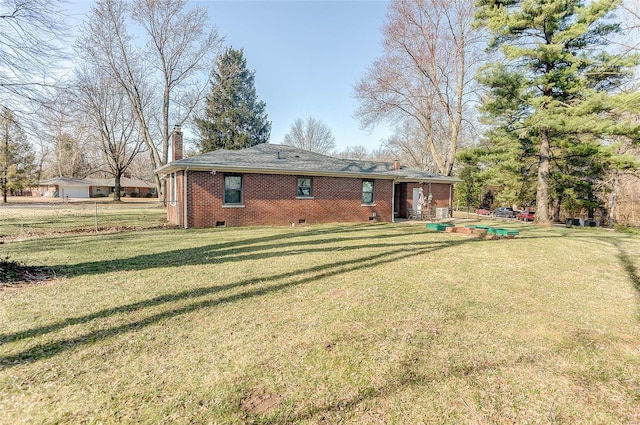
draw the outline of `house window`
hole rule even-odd
[[[224,178],[224,204],[242,204],[243,198],[243,191],[242,176],[234,175],[226,175]]]
[[[312,178],[306,177],[299,177],[297,180],[297,197],[313,197],[312,184]]]
[[[362,203],[365,204],[373,204],[374,200],[374,181],[372,180],[363,180],[362,185]]]

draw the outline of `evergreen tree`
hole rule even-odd
[[[7,196],[8,192],[14,192],[30,186],[35,182],[35,155],[31,147],[26,138],[25,134],[16,121],[11,111],[5,107],[0,112],[0,189],[2,192],[3,202],[7,203]]]
[[[457,199],[463,202],[468,213],[471,208],[477,208],[480,204],[480,198],[483,181],[481,176],[482,174],[479,167],[478,158],[473,149],[469,149],[464,151],[460,151],[457,156],[458,169],[457,176],[463,181],[456,185],[456,195]]]
[[[525,146],[527,151],[535,152],[537,222],[550,223],[549,205],[554,194],[553,175],[559,171],[556,167],[557,159],[571,156],[573,149],[588,141],[620,135],[638,139],[640,128],[620,118],[627,108],[637,107],[637,101],[615,91],[632,75],[632,70],[638,63],[638,56],[616,54],[605,48],[609,43],[607,37],[619,32],[619,25],[609,19],[611,13],[621,2],[617,0],[584,1],[580,0],[505,0],[477,0],[477,21],[486,27],[492,35],[488,47],[501,50],[505,60],[489,65],[482,73],[481,82],[491,90],[483,103],[483,109],[491,124],[500,128],[504,141]],[[599,150],[585,149],[582,158],[597,162]],[[588,180],[588,176],[582,175],[582,181]]]
[[[224,53],[218,56],[216,66],[211,75],[211,91],[206,98],[206,106],[203,115],[194,120],[200,134],[200,149],[202,153],[220,149],[240,149],[268,142],[270,136],[271,124],[267,119],[267,115],[265,111],[266,103],[258,100],[254,83],[255,71],[249,71],[242,50],[227,48]]]

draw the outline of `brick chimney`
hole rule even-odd
[[[172,137],[172,152],[171,161],[179,160],[183,158],[183,134],[179,125],[175,125],[173,130]]]
[[[401,167],[400,162],[399,160],[394,160],[393,165],[393,169],[396,170],[400,170]]]

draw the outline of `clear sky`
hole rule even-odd
[[[272,124],[271,143],[280,143],[295,119],[311,116],[323,122],[332,130],[339,150],[355,145],[364,145],[370,150],[377,148],[390,131],[382,124],[372,132],[361,129],[359,123],[353,116],[358,104],[354,96],[353,87],[364,75],[375,59],[382,54],[382,30],[389,1],[377,0],[306,1],[256,1],[237,0],[233,1],[192,1],[207,8],[210,21],[226,39],[226,45],[243,49],[248,68],[255,71],[255,83],[258,97],[266,103],[267,113]],[[84,0],[74,3],[84,10],[75,11],[85,14],[93,2]]]
[[[364,145],[370,150],[378,147],[382,138],[388,135],[384,127],[377,128],[373,133],[362,129],[353,116],[358,104],[353,95],[353,87],[377,57],[382,54],[381,35],[388,3],[384,1],[300,1],[211,1],[201,3],[208,8],[210,19],[226,37],[227,44],[237,48],[243,48],[249,69],[256,70],[255,83],[259,98],[266,102],[268,115],[272,122],[271,143],[280,143],[295,119],[311,116],[324,122],[333,132],[339,151],[350,145]]]

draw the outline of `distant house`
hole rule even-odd
[[[178,127],[174,132],[172,161],[155,171],[167,183],[167,218],[170,223],[186,228],[197,228],[222,226],[269,225],[296,225],[306,223],[393,221],[399,217],[409,217],[411,211],[416,205],[419,194],[419,187],[423,188],[426,210],[445,216],[449,216],[453,199],[453,188],[458,179],[442,176],[404,167],[397,161],[390,163],[339,159],[284,145],[263,144],[240,150],[220,150],[182,159],[182,133]]]
[[[90,190],[90,184],[87,180],[67,177],[58,177],[38,182],[38,190],[32,193],[47,197],[76,198],[89,198]]]
[[[126,196],[149,197],[156,197],[157,195],[155,185],[151,183],[138,179],[123,177],[121,179],[121,191],[125,193]],[[108,196],[115,191],[115,181],[114,177],[109,179],[88,179],[91,183],[91,197],[94,197],[102,195]]]
[[[67,198],[82,198],[105,197],[113,194],[115,187],[115,179],[81,179],[65,177],[57,177],[51,179],[40,181],[37,192],[34,192],[41,196]],[[126,196],[153,197],[157,196],[156,193],[155,185],[138,179],[124,178],[121,178],[121,190]]]

